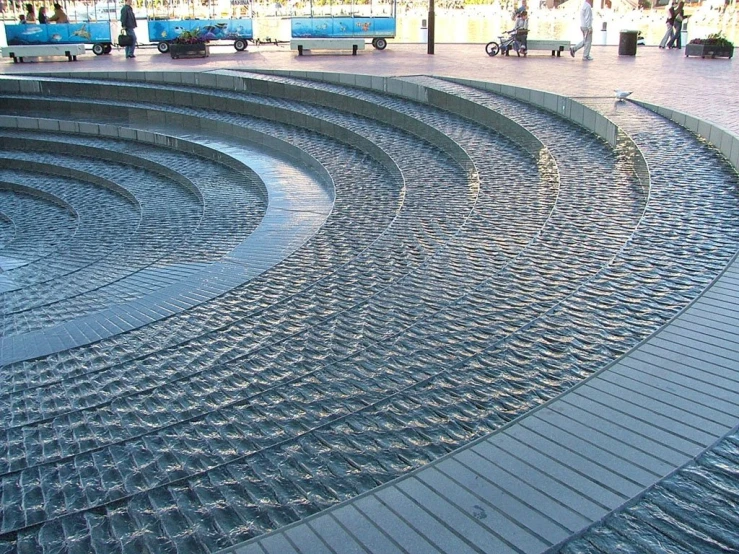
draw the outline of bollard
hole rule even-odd
[[[606,44],[607,46],[607,22],[603,22],[602,24],[601,37],[601,45],[605,46]]]

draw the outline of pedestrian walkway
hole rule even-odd
[[[208,311],[230,318],[207,331],[203,343],[183,325],[151,342],[182,341],[203,372],[233,366],[235,372],[205,397],[209,406],[226,405],[221,393],[237,399],[237,388],[258,386],[241,410],[261,422],[271,401],[284,406],[286,425],[275,432],[287,445],[314,455],[273,465],[268,435],[196,456],[219,461],[200,473],[187,466],[165,476],[165,458],[151,465],[142,454],[153,438],[125,438],[121,431],[106,430],[131,452],[143,448],[136,462],[148,476],[149,485],[111,487],[98,505],[92,492],[46,524],[73,529],[75,514],[114,513],[129,495],[133,503],[150,487],[143,513],[181,511],[182,519],[160,523],[166,536],[182,536],[182,521],[193,521],[192,539],[208,552],[227,546],[219,516],[200,524],[187,511],[214,504],[218,492],[264,481],[228,500],[231,519],[250,526],[249,512],[269,532],[230,548],[237,552],[493,552],[598,551],[594,533],[612,533],[619,523],[597,524],[647,495],[711,449],[729,457],[721,441],[739,424],[739,270],[734,196],[724,186],[736,181],[739,126],[735,98],[723,93],[737,77],[732,61],[686,59],[677,53],[641,48],[637,57],[618,57],[614,48],[593,47],[594,62],[531,55],[524,60],[487,58],[481,45],[441,46],[429,57],[420,45],[392,45],[384,52],[299,57],[270,45],[241,54],[215,52],[209,60],[172,60],[144,50],[135,61],[101,57],[70,64],[81,81],[105,67],[103,80],[67,85],[48,77],[42,88],[27,80],[26,95],[42,91],[50,100],[4,121],[22,128],[47,116],[59,117],[66,90],[81,86],[96,90],[85,117],[102,118],[109,79],[129,79],[138,99],[181,97],[182,112],[170,118],[181,125],[207,107],[175,84],[204,84],[215,110],[230,89],[268,91],[281,100],[261,108],[239,107],[240,117],[267,109],[279,120],[321,121],[322,132],[370,150],[384,162],[353,181],[388,184],[376,197],[352,196],[352,179],[336,178],[336,212],[353,213],[354,225],[343,228],[364,250],[352,261],[314,259],[318,292],[259,306],[247,320],[248,305],[267,296],[249,295],[204,299],[182,308],[186,320],[206,322]],[[536,407],[466,446],[440,456],[452,435],[435,435],[425,422],[453,418],[460,432],[479,420],[457,412],[468,386],[496,393],[501,381],[481,381],[488,360],[523,354],[539,344],[547,353],[511,387],[524,388],[544,375],[553,380],[560,367],[596,365],[597,373],[548,402],[526,401]],[[377,443],[363,441],[374,414],[393,414],[400,405],[417,415],[394,432],[419,430],[420,449],[402,448],[387,434],[386,452],[411,455],[434,450],[434,462],[357,496],[336,489],[328,474],[344,470],[329,457],[333,442],[371,454]],[[617,327],[619,304],[630,303],[646,323],[673,273],[677,278],[667,287],[691,299],[670,323],[600,368],[601,347],[583,348],[578,359],[560,359],[570,341],[586,342],[600,333],[639,334],[639,317]],[[152,408],[166,432],[156,436],[161,452],[193,452],[186,436],[214,437],[220,424],[185,401],[208,387],[182,375],[162,398],[178,400]],[[311,371],[307,382],[279,388],[260,364],[274,357],[286,364],[299,358]],[[243,359],[217,347],[214,365],[196,350],[227,341],[215,333],[231,328],[245,349],[273,333],[276,340]],[[109,448],[101,425],[88,467],[85,446],[58,459],[65,472],[98,465]],[[8,475],[23,486],[55,456],[28,451],[25,470],[9,455]],[[368,109],[414,137],[374,124],[331,116],[332,104],[358,115]],[[140,391],[129,390],[126,413],[155,401],[155,371]],[[6,76],[29,70],[59,75],[70,70],[66,63],[0,65]],[[484,125],[496,124],[524,150],[490,149]],[[302,494],[349,499],[310,517],[301,504]],[[511,100],[510,95],[559,114],[600,135],[602,142],[582,138],[582,129],[563,121],[553,128],[552,116]],[[6,515],[0,540],[38,533],[30,515],[24,524]],[[108,418],[82,395],[69,405],[90,425]],[[469,192],[494,190],[497,182],[517,195],[510,208]],[[499,223],[499,252],[477,251],[473,239]],[[300,144],[338,178],[341,156],[322,155],[307,139]],[[630,297],[629,285],[638,275],[655,277],[650,298]],[[30,436],[33,414],[9,413],[11,446],[14,429]],[[240,478],[226,449],[258,453]],[[170,372],[163,350],[147,355],[148,344],[136,354],[149,366]],[[360,220],[363,205],[392,215],[396,200],[401,207],[391,222]],[[691,538],[680,538],[683,549],[701,552],[701,533],[714,537],[720,532],[697,527]],[[670,119],[704,136],[735,165],[728,167],[716,152],[673,124]],[[233,385],[245,360],[265,380]],[[419,136],[439,149],[416,161],[403,156],[404,148],[424,151]],[[323,420],[332,395],[351,405],[351,415],[336,404],[336,422]],[[522,175],[520,191],[495,172],[508,164]],[[137,122],[142,131],[167,133],[160,115]],[[631,99],[667,116],[615,100],[613,89],[632,90]],[[388,372],[395,392],[380,394],[374,372]],[[683,282],[676,274],[701,258],[708,265]],[[430,172],[449,187],[432,198],[426,186]],[[584,335],[558,335],[568,317],[583,327]],[[319,103],[304,111],[285,102],[309,95]],[[457,115],[484,124],[456,135]],[[215,127],[257,128],[230,115]],[[361,328],[360,343],[338,353],[341,342]],[[201,144],[214,140],[171,128],[168,132]],[[263,494],[265,511],[248,512],[256,490]],[[501,395],[498,408],[515,414],[522,408]],[[370,459],[356,477],[382,476]],[[135,368],[115,346],[110,363]],[[59,421],[50,402],[36,432],[43,433],[43,421]],[[32,402],[3,387],[11,406]],[[281,502],[265,487],[273,481],[285,486]],[[314,216],[309,227],[292,230],[307,240],[316,233]],[[667,67],[681,75],[680,87],[662,77]],[[490,314],[512,300],[514,308],[495,321]],[[364,377],[345,381],[345,371],[356,366]],[[293,483],[314,484],[316,491],[296,493]],[[279,279],[262,290],[278,299]],[[330,227],[334,221],[323,204],[318,215]],[[416,260],[420,244],[437,253]],[[449,393],[453,400],[436,410],[436,402]],[[423,110],[402,98],[421,100],[430,107]],[[309,478],[294,481],[293,464]],[[393,272],[404,264],[411,268],[398,279]],[[530,267],[544,270],[545,287]],[[453,169],[456,163],[467,169],[464,179]],[[235,411],[223,419],[239,427]],[[703,523],[677,518],[685,528]],[[674,297],[659,307],[670,314]],[[109,392],[101,380],[98,402]],[[724,547],[739,546],[723,533]],[[667,541],[675,537],[660,519]],[[328,473],[315,465],[329,458]],[[70,394],[79,386],[64,378]],[[590,313],[591,304],[611,308]],[[236,441],[236,429],[221,434]],[[203,478],[219,488],[203,489]],[[506,252],[510,240],[522,246]],[[577,252],[586,243],[597,249]],[[526,166],[530,154],[539,164]]]
[[[208,59],[174,60],[152,48],[138,48],[136,60],[126,60],[120,49],[107,56],[84,55],[77,63],[51,62],[16,64],[4,59],[0,69],[4,73],[90,71],[208,71],[216,69],[318,71],[386,76],[411,75],[442,75],[476,79],[549,91],[572,97],[610,97],[614,89],[631,90],[634,98],[681,111],[712,121],[730,130],[739,128],[739,100],[732,92],[739,70],[733,60],[685,58],[682,51],[663,51],[655,47],[638,47],[636,56],[619,56],[616,46],[592,46],[595,63],[587,64],[568,56],[553,59],[547,53],[533,54],[525,60],[486,56],[483,44],[453,45],[436,43],[434,55],[428,55],[425,44],[395,44],[392,40],[385,51],[366,49],[359,57],[331,54],[321,54],[299,57],[285,45],[250,46],[246,52],[236,53],[231,45],[211,47],[212,54]]]

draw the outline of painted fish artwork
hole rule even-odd
[[[394,38],[396,34],[396,19],[392,17],[292,17],[291,22],[291,37],[296,38],[338,38],[351,37],[374,38]]]
[[[10,25],[5,25],[5,32],[8,45],[69,44],[102,44],[111,43],[111,31],[109,22],[92,23],[77,23],[46,25],[30,25],[26,24]]]
[[[37,25],[28,25],[24,26],[26,27],[21,34],[25,36],[29,36],[36,35],[40,33],[43,33],[44,29]]]
[[[197,35],[207,41],[248,39],[253,39],[253,27],[251,19],[234,19],[220,20],[149,20],[148,25],[149,35],[155,42],[166,43],[174,40],[185,32],[190,33],[197,30]]]
[[[84,25],[79,29],[73,31],[72,36],[75,36],[80,37],[86,39],[90,39],[91,35],[89,31],[87,30],[85,25]]]

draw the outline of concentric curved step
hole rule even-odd
[[[78,229],[80,219],[72,206],[59,197],[43,191],[29,183],[34,177],[27,175],[21,183],[3,179],[0,186],[3,196],[3,221],[8,223],[8,238],[3,241],[2,254],[2,269],[4,273],[24,266],[39,258],[46,257],[58,247],[72,240]],[[12,288],[12,280],[7,280],[6,287]],[[0,179],[8,176],[4,171]]]
[[[78,290],[64,300],[50,304],[64,315],[51,316],[44,314],[38,321],[49,321],[58,326],[60,322],[76,318],[75,327],[84,315],[69,309],[69,302],[84,303],[90,306],[87,312],[96,311],[85,323],[95,332],[74,336],[80,345],[108,335],[107,330],[100,327],[101,307],[112,303],[120,306],[143,295],[154,296],[154,302],[149,301],[148,313],[136,307],[124,311],[124,324],[132,323],[132,328],[180,310],[181,306],[163,305],[167,299],[197,288],[199,280],[221,274],[221,285],[214,288],[212,282],[207,293],[200,291],[196,301],[218,294],[247,279],[244,275],[253,275],[265,270],[271,263],[265,258],[258,258],[259,244],[256,251],[246,245],[270,234],[269,227],[276,220],[283,221],[288,210],[304,210],[303,227],[290,234],[281,233],[280,240],[288,251],[298,247],[313,233],[330,209],[330,200],[322,186],[314,180],[312,185],[304,172],[291,170],[284,162],[274,158],[269,160],[252,147],[241,147],[235,155],[249,159],[264,176],[271,176],[276,171],[283,175],[292,174],[295,193],[302,192],[301,207],[295,208],[295,199],[283,193],[280,187],[273,188],[272,193],[278,195],[251,239],[245,236],[244,224],[251,225],[252,230],[261,216],[259,194],[255,195],[238,183],[240,178],[231,178],[226,182],[213,171],[209,172],[208,182],[203,189],[207,208],[192,231],[192,235],[184,248],[180,247],[181,254],[169,248],[167,254],[156,261],[157,267],[136,270],[145,260],[131,245],[116,258],[107,257],[98,272],[103,286],[96,287],[76,269],[69,279],[74,283],[84,282],[89,292],[83,295]],[[87,149],[88,156],[94,150],[93,145],[102,139],[78,138],[72,149]],[[192,182],[169,171],[166,167],[141,158],[139,163],[173,175],[192,188]],[[156,233],[155,228],[164,228],[161,222],[149,229],[139,228],[140,241],[151,240]],[[219,156],[228,155],[230,146],[225,142],[210,145],[220,151]],[[113,152],[121,145],[109,139],[105,145]],[[182,287],[177,284],[194,277],[198,280],[190,286]],[[222,227],[227,234],[220,240],[212,231]],[[23,311],[24,322],[28,325],[31,302]],[[48,268],[41,270],[35,267],[34,272],[42,274],[48,282],[49,276]],[[130,163],[131,156],[123,153],[112,156]],[[108,171],[121,173],[121,166],[108,165]],[[36,303],[41,302],[40,295],[27,288]],[[56,279],[44,290],[60,286],[60,281]],[[156,202],[146,201],[149,214]],[[222,279],[228,273],[233,273],[236,280]],[[193,168],[196,182],[206,182],[196,176],[198,169]],[[89,255],[89,249],[83,244],[79,249]],[[149,147],[143,157],[155,155]],[[183,163],[169,163],[174,167],[184,168]],[[225,194],[229,191],[235,195],[230,201]],[[249,258],[248,268],[243,267],[243,260]],[[27,337],[19,337],[19,341],[29,342]],[[141,184],[151,189],[151,182]],[[234,157],[232,165],[240,165]],[[312,202],[306,194],[314,194]],[[56,295],[65,296],[64,289]],[[17,137],[16,145],[24,141]],[[182,263],[178,260],[198,260]],[[36,323],[37,327],[42,328],[44,323]],[[123,278],[116,277],[115,272],[119,272]],[[100,154],[101,159],[111,157]],[[193,188],[202,199],[201,192]],[[188,299],[185,305],[193,303]],[[66,134],[64,140],[71,138]]]
[[[0,541],[12,548],[30,544],[50,548],[73,539],[112,551],[129,549],[212,551],[287,525],[286,529],[257,540],[267,548],[324,550],[338,536],[342,545],[387,552],[424,546],[426,529],[436,530],[449,551],[497,548],[527,552],[555,545],[640,491],[728,423],[696,415],[703,432],[671,444],[673,456],[654,455],[650,466],[612,464],[603,458],[578,461],[575,471],[561,468],[549,490],[519,479],[515,467],[546,478],[552,473],[536,461],[574,410],[602,418],[596,406],[615,402],[617,382],[594,378],[549,406],[507,425],[627,352],[695,299],[735,254],[737,204],[729,193],[737,178],[711,150],[653,116],[640,113],[608,114],[627,131],[609,144],[550,113],[468,85],[427,78],[404,79],[398,89],[419,91],[426,104],[372,91],[284,76],[225,73],[208,76],[209,87],[129,81],[121,88],[104,79],[46,78],[42,86],[26,81],[45,113],[24,109],[2,119],[7,123],[58,118],[58,130],[74,130],[77,142],[95,140],[81,135],[102,128],[135,141],[166,130],[170,147],[184,140],[216,150],[228,142],[234,158],[240,137],[304,151],[324,169],[334,185],[333,209],[313,236],[263,272],[123,334],[39,358],[4,365],[0,409],[4,425],[2,468],[5,495]],[[689,147],[693,168],[679,184],[663,181],[661,153],[649,147],[660,132]],[[85,123],[73,125],[81,90],[92,96],[118,95],[103,103],[90,100]],[[482,442],[374,492],[375,488],[477,439]],[[683,187],[710,169],[715,175],[708,193]],[[558,448],[563,458],[594,439],[583,436]],[[249,238],[267,252],[276,249],[257,228]],[[566,480],[602,465],[599,479]],[[315,512],[339,505],[302,525],[288,525]],[[112,119],[103,107],[112,102],[122,109]],[[639,162],[644,158],[652,171],[646,183]],[[679,246],[670,236],[677,231],[689,239]],[[498,466],[494,480],[481,463]],[[468,109],[484,115],[472,122]],[[618,459],[634,462],[626,450]]]

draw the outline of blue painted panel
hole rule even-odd
[[[245,39],[253,40],[253,24],[252,19],[202,19],[198,20],[148,20],[148,29],[151,42],[165,42],[173,40],[186,31],[198,30],[200,35],[209,41]]]
[[[396,33],[396,19],[389,17],[293,17],[291,21],[291,37],[296,38],[339,38],[360,37],[373,38],[377,37],[386,38],[394,38]]]
[[[56,44],[82,43],[80,44],[111,43],[111,32],[109,22],[92,23],[46,24],[25,24],[5,25],[6,36],[8,45]]]

